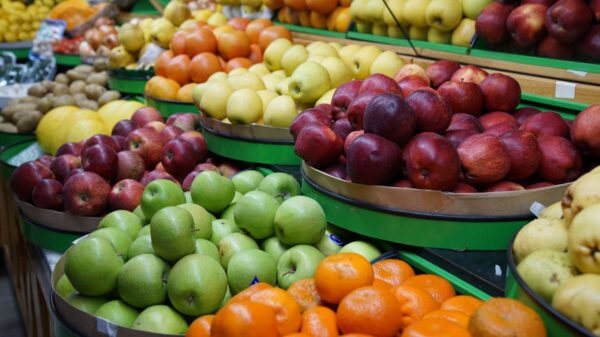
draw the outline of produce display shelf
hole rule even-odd
[[[57,64],[59,65],[66,66],[76,66],[82,64],[82,63],[81,59],[79,55],[69,54],[55,54],[54,56]]]
[[[16,168],[17,167],[9,162],[14,157],[22,153],[26,149],[30,147],[35,141],[35,138],[30,137],[30,138],[19,141],[3,148],[0,152],[0,171],[3,177],[8,180]]]
[[[118,69],[110,71],[108,83],[111,90],[115,90],[127,94],[143,95],[146,83],[154,74],[153,70],[144,71],[132,70]]]
[[[83,235],[80,233],[75,233],[48,228],[44,226],[35,223],[22,214],[21,213],[20,218],[21,231],[26,240],[32,244],[38,247],[49,250],[62,253],[66,251],[72,244],[72,242]]]
[[[151,96],[146,95],[145,100],[146,104],[159,110],[164,117],[168,117],[176,113],[188,113],[186,112],[198,113],[198,108],[192,103],[183,102],[172,100],[166,100],[155,98]]]
[[[160,15],[160,13],[152,4],[149,0],[139,0],[134,2],[134,4],[130,11],[131,14],[138,15],[148,16],[155,15]]]
[[[280,25],[285,27],[292,32],[304,33],[335,38],[342,39],[346,38],[346,33],[344,32],[330,31],[325,29],[321,29],[292,24],[282,23],[278,21],[274,21],[275,25]]]
[[[595,337],[592,333],[574,322],[558,311],[545,301],[529,287],[517,272],[514,254],[512,249],[514,240],[514,237],[507,249],[508,270],[505,293],[507,297],[515,299],[521,302],[536,311],[544,321],[549,337]]]
[[[29,55],[33,42],[31,41],[16,41],[18,42],[6,43],[0,43],[0,52],[9,52],[15,54],[16,59],[27,59]]]
[[[0,132],[0,150],[5,147],[23,141],[27,140],[31,140],[35,138],[35,134],[24,134],[14,133]]]

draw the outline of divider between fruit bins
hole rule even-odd
[[[154,70],[138,70],[118,69],[114,69],[109,72],[109,77],[108,81],[110,89],[129,94],[143,95],[146,82],[154,75]]]
[[[155,108],[160,111],[161,115],[168,117],[176,113],[188,112],[197,113],[198,109],[196,107],[193,103],[184,102],[175,100],[168,100],[156,98],[149,95],[145,95],[145,101],[147,105]]]

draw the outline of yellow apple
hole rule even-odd
[[[278,70],[271,73],[282,78],[286,78],[287,76],[284,70],[283,69],[279,69],[281,70]]]
[[[227,100],[226,109],[226,117],[234,124],[250,124],[259,120],[262,116],[263,109],[261,97],[259,95],[256,91],[248,88],[244,88],[234,91]]]
[[[372,34],[378,36],[387,36],[388,30],[388,26],[382,23],[374,23],[372,27]]]
[[[288,77],[282,80],[276,85],[275,92],[280,95],[290,95],[289,88],[289,86],[290,78]]]
[[[352,67],[353,61],[353,56],[362,48],[360,45],[354,44],[350,44],[345,46],[340,49],[338,53],[340,57],[344,62],[347,66]]]
[[[269,90],[261,90],[256,93],[260,96],[263,108],[263,114],[266,109],[271,101],[275,98],[279,96],[275,91]]]
[[[311,55],[309,54],[307,61],[311,61],[319,63],[322,63],[323,61],[327,56],[322,54],[316,54]]]
[[[330,56],[338,56],[338,54],[335,48],[328,44],[319,40],[308,45],[306,48],[309,54],[314,55],[323,54],[321,55]]]
[[[286,51],[281,60],[281,66],[288,76],[292,74],[297,67],[308,59],[308,51],[304,46],[300,45],[294,45]]]
[[[455,28],[461,20],[463,15],[462,7],[458,0],[431,0],[428,6],[425,14],[427,23],[430,26],[440,31],[449,31]]]
[[[315,62],[307,61],[297,68],[289,79],[288,86],[289,95],[297,102],[301,104],[311,104],[315,102],[326,92],[331,88],[331,80],[328,71],[321,65]]]
[[[372,45],[368,45],[363,47],[354,55],[351,68],[353,71],[355,79],[364,79],[370,75],[370,70],[371,66],[376,58],[380,55],[382,51],[377,47]]]
[[[392,78],[393,78],[400,68],[404,65],[404,61],[393,51],[384,51],[374,60],[371,66],[370,71],[371,76],[373,74],[380,73]]]
[[[264,84],[266,89],[275,91],[277,87],[278,84],[285,79],[285,77],[274,74],[275,73],[269,73],[271,74],[264,75],[262,78]]]
[[[331,104],[332,99],[335,92],[337,88],[333,88],[328,91],[316,101],[315,106],[317,106],[321,104]]]
[[[391,12],[386,8],[383,13],[383,21],[386,25],[391,26],[397,26],[396,19],[400,24],[405,26],[409,24],[406,20],[402,14],[403,10],[404,0],[387,0],[388,7],[391,9]]]
[[[409,33],[409,38],[413,40],[419,40],[426,41],[427,39],[428,32],[428,28],[424,28],[416,26],[410,26],[408,33]]]
[[[270,71],[264,63],[257,63],[253,65],[247,70],[258,75],[262,77],[263,76],[271,73]],[[237,68],[235,69],[239,69],[241,68]]]
[[[232,87],[227,82],[221,81],[215,81],[217,82],[210,83],[202,93],[200,104],[202,111],[209,116],[220,120],[226,117],[227,109],[227,102],[229,97],[234,91]]]
[[[250,72],[247,72],[240,75],[229,76],[227,81],[230,86],[235,90],[243,88],[247,88],[251,89],[255,91],[264,90],[265,86],[263,81],[260,76]]]
[[[407,32],[408,34],[409,26],[403,27],[402,28],[404,28],[404,32],[402,30],[400,27],[396,26],[389,26],[388,29],[388,35],[389,37],[406,39],[407,37],[404,33],[405,32]]]
[[[351,81],[353,78],[353,73],[351,69],[338,57],[328,56],[322,61],[321,66],[325,67],[330,76],[331,83],[331,87],[336,88],[342,84]]]
[[[222,71],[218,71],[220,72],[213,73],[207,80],[207,82],[220,81],[225,81],[229,78],[228,74]]]
[[[473,38],[475,34],[475,20],[464,18],[455,29],[452,34],[451,39],[451,43],[454,45],[469,47]]]
[[[382,23],[383,19],[384,11],[388,11],[387,10],[383,1],[376,1],[370,0],[372,1],[368,1],[365,11],[365,19],[372,22],[377,23]]]
[[[342,46],[343,47],[341,43],[335,42],[329,42],[329,45],[333,47],[338,53],[338,55],[341,48],[342,50]]]
[[[273,126],[277,127],[281,127],[288,128],[296,117],[298,113],[296,109],[296,105],[292,97],[286,95],[282,95],[275,98],[270,102],[264,113],[264,124]]]
[[[357,20],[355,20],[356,28],[359,33],[371,33],[372,29],[372,23],[367,21]]]
[[[232,70],[228,73],[229,77],[243,74],[247,73],[250,71],[248,69],[241,67],[240,67]]]
[[[368,4],[371,1],[367,0],[354,0],[351,2],[350,9],[350,13],[352,18],[356,21],[357,19],[362,20],[366,20],[366,11]]]
[[[281,69],[281,60],[284,54],[288,49],[292,47],[292,42],[288,40],[283,38],[279,38],[274,41],[266,48],[264,53],[263,58],[265,64],[269,70],[273,71]]]
[[[406,0],[404,4],[402,13],[405,19],[413,26],[424,28],[428,26],[426,18],[426,11],[429,4],[431,0]]]
[[[430,27],[428,31],[427,40],[430,42],[438,43],[449,44],[451,40],[452,32],[450,31],[440,31],[434,28],[435,27]]]

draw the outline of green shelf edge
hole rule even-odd
[[[581,103],[577,102],[569,101],[533,94],[526,93],[522,93],[522,99],[523,103],[531,103],[529,105],[540,108],[546,108],[555,111],[559,108],[564,109],[558,112],[565,117],[572,119],[574,118],[576,114],[590,106],[590,104]]]
[[[301,160],[294,152],[294,144],[280,144],[260,142],[255,142],[222,136],[203,128],[203,132],[209,151],[224,157],[247,162],[254,163],[272,165],[300,165]]]
[[[134,14],[141,15],[160,15],[160,12],[147,0],[138,0],[131,9],[130,12]]]
[[[82,64],[81,59],[79,55],[59,54],[55,54],[54,56],[57,64],[59,65],[68,66],[76,66]]]
[[[346,38],[346,32],[341,32],[331,31],[324,29],[319,29],[311,27],[307,27],[293,24],[282,23],[278,21],[274,21],[273,20],[274,24],[283,26],[293,32],[303,33],[317,35],[330,37],[340,39]]]
[[[16,167],[8,163],[9,160],[18,154],[24,149],[31,145],[35,140],[35,138],[28,139],[22,140],[11,145],[7,146],[0,151],[0,171],[3,177],[8,180],[16,168]]]
[[[156,108],[160,112],[163,117],[168,117],[176,113],[185,113],[189,112],[194,113],[198,113],[198,108],[192,103],[187,103],[175,101],[166,100],[162,100],[147,96],[145,96],[145,103],[149,106]]]
[[[14,144],[23,141],[35,139],[35,136],[32,134],[22,134],[12,133],[0,132],[0,149]]]
[[[115,90],[123,93],[139,95],[143,95],[145,87],[147,80],[135,80],[120,78],[112,76],[109,76],[108,83],[111,90]]]
[[[17,59],[24,59],[28,58],[31,48],[2,48],[1,47],[0,52],[10,52],[14,54]]]
[[[83,235],[63,232],[52,230],[32,223],[20,216],[20,223],[22,232],[27,241],[38,247],[61,253],[64,253],[72,244],[72,242]]]

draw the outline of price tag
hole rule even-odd
[[[53,52],[52,47],[53,43],[62,39],[66,26],[65,20],[57,20],[45,19],[41,24],[36,34],[29,56],[31,60],[53,59]]]
[[[576,84],[571,82],[560,81],[556,81],[555,88],[555,98],[560,98],[573,99],[575,98],[575,94]]]

